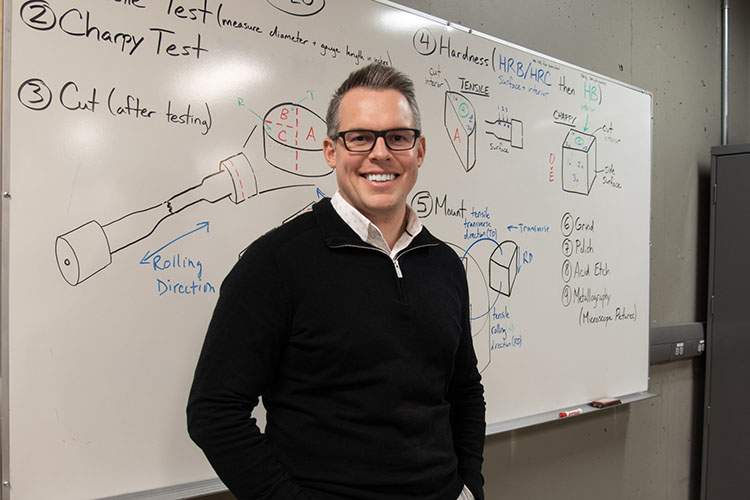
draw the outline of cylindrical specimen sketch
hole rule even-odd
[[[191,205],[202,202],[215,203],[226,198],[237,204],[258,194],[257,180],[250,162],[242,152],[220,162],[219,170],[203,178],[200,184],[189,188],[154,206],[127,214],[122,217],[103,225],[93,220],[57,237],[55,247],[57,263],[63,278],[72,286],[77,285],[108,266],[112,261],[113,254],[149,236],[164,219],[180,212]]]
[[[448,90],[445,95],[444,114],[444,125],[455,151],[459,158],[465,171],[467,172],[473,168],[476,162],[476,114],[472,103],[462,94]]]
[[[290,103],[282,103],[270,109],[264,118],[263,133],[264,154],[265,158],[270,164],[283,171],[304,177],[321,177],[331,173],[331,169],[322,159],[323,141],[327,133],[325,121],[314,112],[298,104]]]
[[[111,252],[107,237],[101,225],[95,221],[91,221],[61,236],[56,239],[56,246],[55,250],[58,266],[64,278],[69,284],[74,286],[107,266],[111,263]]]
[[[595,136],[571,129],[565,138],[562,149],[562,190],[585,195],[589,194],[596,176],[597,160],[597,145]]]

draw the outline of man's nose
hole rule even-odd
[[[386,145],[384,137],[377,137],[373,148],[371,152],[371,155],[373,158],[382,159],[390,157],[391,153],[390,149]]]

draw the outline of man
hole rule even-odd
[[[425,156],[425,138],[419,134],[420,120],[411,80],[390,67],[371,65],[351,74],[334,95],[327,116],[329,137],[324,142],[324,157],[337,174],[338,192],[291,221],[256,240],[225,279],[197,367],[188,406],[188,430],[227,487],[240,499],[339,500],[430,500],[483,499],[481,467],[485,427],[483,391],[471,341],[466,276],[456,253],[428,232],[405,202]],[[261,396],[268,415],[265,435],[260,432],[250,414]]]

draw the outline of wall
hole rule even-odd
[[[650,91],[654,94],[654,132],[651,237],[651,321],[654,326],[699,321],[706,319],[710,146],[720,144],[721,108],[721,2],[717,0],[437,0],[398,0],[402,4],[592,70]],[[650,390],[661,397],[597,414],[492,436],[487,439],[485,469],[487,499],[640,499],[697,499],[699,490],[704,360],[699,358],[650,367]],[[747,6],[734,9],[733,101],[741,110],[748,109],[748,21]],[[734,142],[748,142],[748,113],[733,115]],[[214,495],[211,500],[228,500],[231,494]]]

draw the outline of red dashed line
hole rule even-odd
[[[295,146],[298,146],[299,128],[299,107],[295,107]],[[299,171],[299,150],[295,148],[295,171]]]
[[[240,184],[241,198],[243,200],[245,199],[244,186],[243,188],[242,180],[240,174],[238,170],[231,159],[229,159],[230,164],[234,167],[236,178]]]
[[[281,122],[274,123],[279,127],[285,127],[291,129],[295,129],[295,171],[299,171],[299,151],[297,148],[299,145],[299,108],[297,105],[294,109],[295,115],[295,121],[294,125],[289,124]],[[269,120],[265,120],[266,123],[273,124],[273,122]]]

